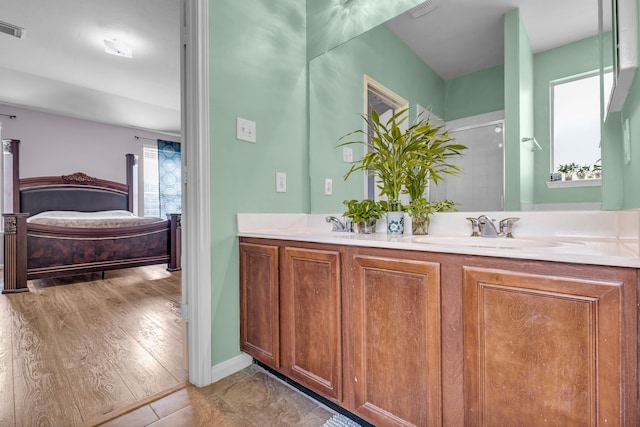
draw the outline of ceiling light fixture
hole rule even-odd
[[[104,39],[105,52],[113,55],[120,56],[128,58],[132,58],[132,48],[117,39],[108,40]]]
[[[0,33],[2,33],[19,38],[24,38],[26,35],[26,31],[24,28],[11,24],[1,21],[0,22]]]

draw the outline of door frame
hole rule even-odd
[[[183,235],[183,276],[182,313],[187,326],[187,340],[189,375],[189,381],[199,387],[208,385],[212,382],[211,295],[211,256],[210,169],[209,88],[209,15],[208,0],[182,0],[182,28],[181,59],[183,69],[181,82],[182,86],[182,127],[185,155],[182,156],[183,178],[183,206],[185,206],[182,223]]]
[[[363,117],[369,117],[369,107],[370,103],[369,98],[369,92],[372,92],[385,101],[385,103],[391,106],[394,114],[401,110],[409,107],[409,101],[397,94],[366,74],[364,74],[364,96]],[[377,200],[379,197],[378,190],[376,186],[376,177],[369,176],[365,170],[364,173],[364,199],[369,198],[370,194],[370,188],[375,194]],[[363,130],[368,139],[369,129],[365,122]],[[364,149],[365,151],[369,148],[365,145]]]

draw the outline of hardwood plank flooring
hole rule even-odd
[[[0,427],[37,426],[75,426],[94,425],[96,421],[129,408],[136,403],[185,384],[187,377],[183,326],[179,313],[181,289],[181,272],[168,273],[162,265],[106,272],[104,280],[99,273],[66,278],[29,281],[30,293],[0,295]]]
[[[10,425],[14,417],[13,371],[13,358],[11,348],[12,339],[11,334],[12,330],[11,325],[12,323],[8,301],[4,298],[0,298],[0,328],[0,421],[0,426]]]

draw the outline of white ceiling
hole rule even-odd
[[[180,0],[0,0],[0,20],[26,28],[26,38],[20,39],[0,33],[0,103],[14,105],[84,119],[175,134],[180,132]],[[515,7],[520,8],[534,51],[539,51],[595,34],[597,30],[597,0],[436,0],[440,7],[417,20],[404,14],[388,23],[389,27],[402,38],[407,40],[412,50],[424,59],[443,78],[448,79],[502,63],[503,49],[503,14]],[[115,37],[133,46],[133,60],[104,53],[103,40]]]
[[[0,0],[0,20],[26,29],[26,38],[20,39],[0,33],[0,102],[13,105],[85,119],[176,134],[180,131],[180,0]],[[133,48],[132,60],[104,53],[103,39],[121,39]]]
[[[446,80],[498,65],[503,63],[504,51],[504,13],[519,7],[520,12],[534,52],[543,51],[598,34],[598,0],[429,0],[438,6],[427,14],[415,19],[407,12],[387,22],[387,26],[401,39],[439,75]],[[605,29],[610,27],[610,13],[605,13],[603,20],[607,25]]]

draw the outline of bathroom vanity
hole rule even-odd
[[[470,246],[464,235],[435,236],[433,240],[411,236],[390,239],[383,233],[367,235],[333,233],[314,216],[290,217],[287,228],[274,229],[268,215],[238,217],[240,244],[241,350],[295,381],[377,426],[451,426],[508,425],[638,425],[638,291],[637,212],[604,218],[597,230],[609,237],[595,236],[592,231],[577,237],[575,219],[561,217],[548,236],[532,235],[520,240],[532,242],[525,247],[496,241]],[[431,223],[434,231],[448,230],[464,218],[455,214]],[[522,235],[535,228],[531,221],[543,219],[530,216],[520,221]]]

